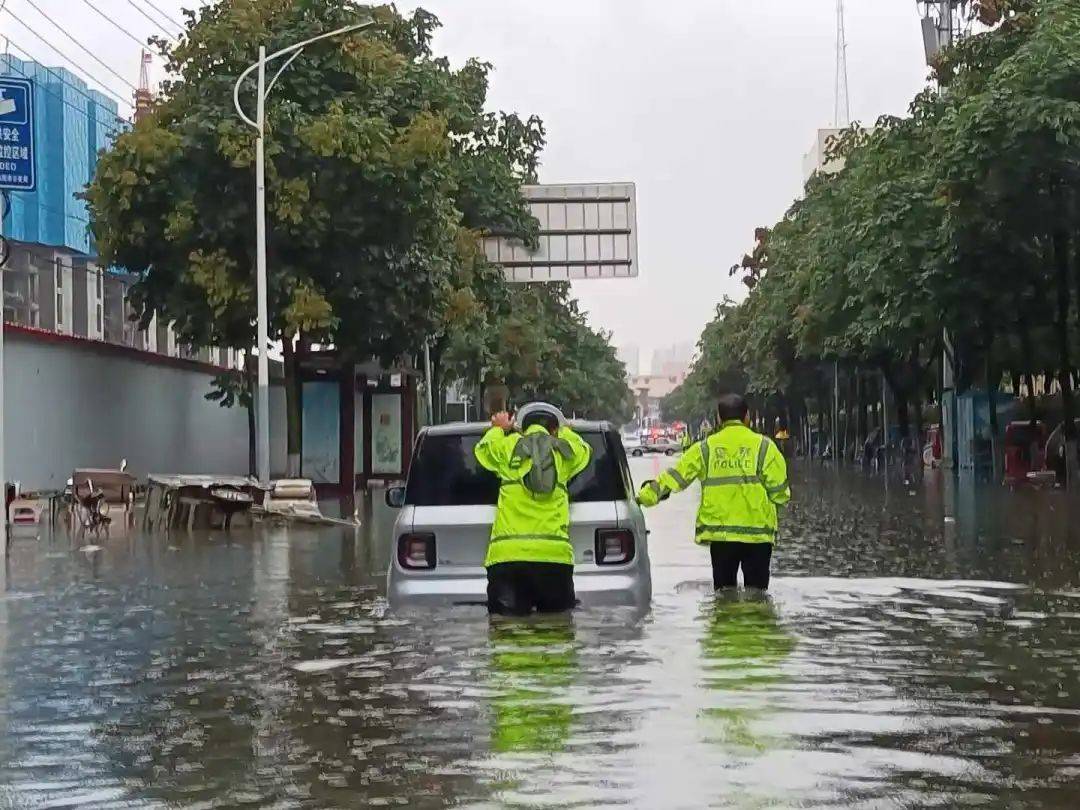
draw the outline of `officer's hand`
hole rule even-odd
[[[501,411],[492,415],[491,421],[492,425],[500,428],[504,430],[511,430],[513,427],[513,419],[509,413],[505,411]]]
[[[636,498],[637,504],[648,507],[655,505],[666,500],[670,496],[671,492],[660,486],[661,492],[658,494],[653,486],[657,482],[650,480],[644,483]],[[648,492],[650,496],[647,500],[643,500],[642,494]]]

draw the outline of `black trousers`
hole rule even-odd
[[[507,562],[488,566],[487,571],[488,584],[487,588],[489,612],[493,614],[524,616],[533,612],[544,613],[564,612],[573,609],[576,604],[572,565],[557,563],[523,562]]]
[[[737,576],[741,565],[745,587],[766,590],[769,584],[771,559],[773,548],[773,543],[725,542],[710,542],[714,586],[716,590],[736,587],[738,583]]]

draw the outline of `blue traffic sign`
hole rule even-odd
[[[36,186],[34,143],[33,85],[31,81],[7,76],[0,76],[0,189],[19,191],[33,191]]]

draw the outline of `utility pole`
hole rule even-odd
[[[922,28],[927,65],[934,66],[942,51],[952,46],[965,32],[963,21],[969,6],[969,0],[915,0],[923,9]],[[943,441],[943,463],[957,467],[959,446],[958,405],[953,369],[954,351],[949,333],[946,329],[943,334],[942,371],[942,393],[941,402]]]
[[[845,128],[851,124],[847,62],[846,57],[846,36],[844,0],[837,0],[836,7],[836,60],[835,83],[834,126],[838,128]]]
[[[265,46],[259,47],[259,59],[242,73],[235,83],[233,97],[235,109],[242,120],[256,130],[256,180],[257,326],[258,374],[256,408],[258,436],[256,446],[259,484],[268,489],[270,482],[269,385],[268,354],[269,343],[268,328],[265,180],[265,102],[275,83],[284,71],[303,51],[306,46],[318,41],[367,28],[376,24],[372,19],[360,23],[346,26],[294,44],[267,55]],[[241,86],[251,73],[257,71],[257,98],[255,119],[250,118],[243,110],[239,99]],[[266,78],[267,63],[286,55],[290,56],[278,70],[267,85]]]

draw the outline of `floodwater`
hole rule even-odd
[[[693,492],[649,512],[655,595],[649,610],[587,609],[568,619],[490,622],[481,608],[391,612],[382,597],[388,548],[385,509],[368,516],[369,532],[331,529],[101,539],[88,551],[62,535],[14,540],[0,589],[0,807],[642,807],[1080,807],[1080,523],[1077,510],[1061,492],[1018,492],[931,477],[915,484],[805,466],[794,471],[795,504],[786,512],[769,601],[710,594],[707,554],[692,546]],[[641,458],[632,465],[639,481],[655,474],[662,460]]]

